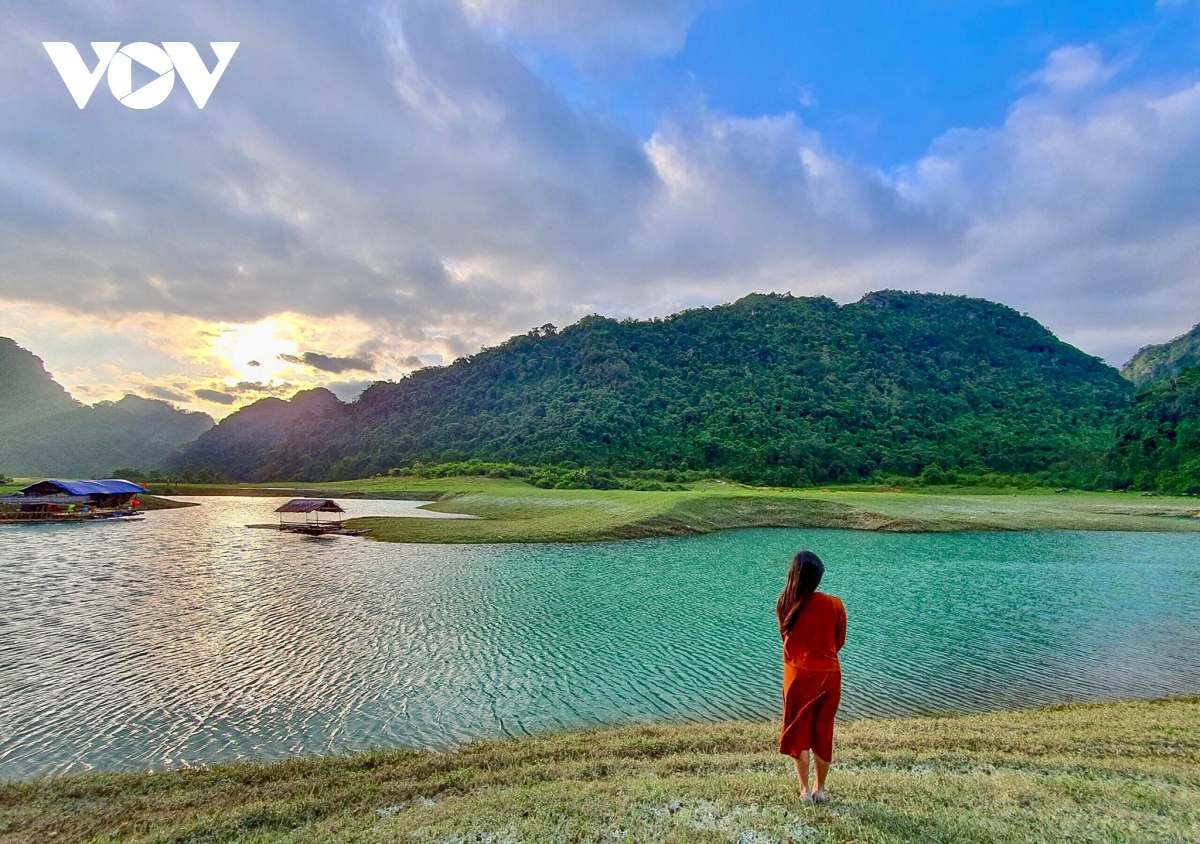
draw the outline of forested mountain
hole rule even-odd
[[[115,466],[157,467],[171,453],[212,427],[213,421],[207,414],[178,411],[166,402],[127,396],[116,402],[101,402],[89,407],[76,402],[45,370],[41,360],[8,338],[0,338],[0,470],[9,475],[94,477],[107,475]]]
[[[75,409],[81,406],[52,377],[45,369],[42,359],[27,351],[10,338],[0,336],[0,431],[9,426]]]
[[[1162,375],[1137,395],[1117,427],[1115,444],[1107,461],[1112,475],[1107,485],[1139,489],[1200,494],[1200,366],[1194,366],[1174,375]]]
[[[397,382],[378,382],[351,405],[310,393],[289,404],[268,398],[234,414],[178,454],[171,467],[215,470],[245,480],[351,478],[419,461],[479,458],[541,464],[568,461],[606,467],[708,469],[742,481],[785,484],[857,480],[878,473],[918,474],[928,466],[1022,472],[1067,465],[1087,454],[1095,461],[1110,447],[1112,430],[1133,389],[1116,370],[1056,338],[1036,321],[1002,305],[964,297],[884,291],[842,307],[830,299],[754,294],[726,306],[686,311],[665,319],[620,322],[595,315],[559,332],[550,325],[444,367],[423,369]]]
[[[1122,369],[1122,374],[1139,387],[1144,387],[1159,379],[1177,375],[1187,368],[1200,365],[1200,324],[1190,331],[1164,344],[1152,345],[1142,348]]]
[[[242,479],[268,476],[247,471],[247,467],[270,466],[280,453],[288,453],[295,443],[304,443],[306,448],[320,447],[322,435],[343,427],[347,408],[331,391],[319,388],[298,393],[289,401],[271,397],[262,399],[234,413],[219,423],[220,431],[216,436],[202,436],[168,461],[168,469],[206,469],[218,471],[226,477]],[[295,462],[287,477],[324,478],[328,470],[306,452],[290,455]]]

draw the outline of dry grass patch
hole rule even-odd
[[[160,773],[100,774],[0,784],[0,842],[313,842],[742,842],[1194,842],[1200,839],[1200,699],[1047,708],[962,717],[867,720],[841,725],[831,803],[813,808],[798,801],[789,762],[774,752],[775,724],[734,722],[703,725],[638,725],[472,744],[451,752],[384,751],[270,764],[242,764]]]

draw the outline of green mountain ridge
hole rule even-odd
[[[536,464],[571,462],[600,467],[708,470],[737,480],[783,485],[854,481],[891,473],[911,476],[933,467],[974,471],[1032,472],[1062,470],[1101,459],[1134,389],[1115,369],[1063,342],[1034,320],[1000,304],[958,296],[880,291],[844,307],[827,298],[754,293],[728,305],[686,311],[663,319],[618,321],[594,315],[560,331],[548,325],[447,366],[422,369],[396,382],[376,382],[353,404],[343,404],[326,391],[310,391],[291,403],[269,398],[239,410],[171,458],[171,469],[212,469],[239,480],[353,478],[423,461],[481,459]]]
[[[170,454],[207,431],[215,423],[207,414],[177,410],[167,402],[128,395],[118,401],[85,406],[76,401],[45,370],[42,360],[7,338],[0,338],[0,469],[9,474],[27,476],[67,476],[86,477],[107,476],[115,466],[158,467]]]
[[[1110,485],[1140,489],[1200,494],[1200,366],[1193,366],[1173,375],[1160,376],[1137,394],[1116,429],[1115,443],[1108,456],[1106,468]]]
[[[1148,386],[1157,380],[1178,375],[1186,369],[1200,364],[1200,325],[1196,325],[1188,332],[1164,344],[1151,345],[1142,348],[1121,369],[1122,375],[1131,381],[1139,388]]]

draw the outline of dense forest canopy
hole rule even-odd
[[[1111,486],[1194,494],[1200,494],[1200,366],[1194,366],[1179,373],[1160,378],[1138,394],[1117,426],[1115,444],[1108,458],[1106,485]]]
[[[171,468],[212,470],[243,480],[352,478],[419,462],[485,459],[536,465],[571,462],[598,467],[711,471],[737,480],[786,485],[853,481],[886,474],[916,475],[933,469],[1013,472],[1063,471],[1103,455],[1133,388],[1115,369],[1061,341],[1034,320],[1002,305],[967,297],[883,291],[842,307],[830,299],[754,294],[726,306],[691,310],[664,319],[617,321],[594,315],[561,331],[547,325],[448,366],[420,370],[398,382],[378,382],[349,406],[322,390],[307,392],[290,403],[268,398],[234,414],[178,454]]]
[[[1177,375],[1187,368],[1200,365],[1200,325],[1196,325],[1188,332],[1166,343],[1143,347],[1122,369],[1122,374],[1140,388],[1145,387],[1160,379]]]

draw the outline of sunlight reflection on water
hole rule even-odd
[[[316,539],[243,528],[267,520],[281,499],[205,498],[201,507],[155,512],[139,523],[0,527],[0,776],[284,757],[382,746],[441,747],[480,737],[637,719],[767,718],[779,713],[779,655],[771,608],[789,555],[800,546],[814,547],[828,563],[825,588],[844,597],[850,617],[843,710],[845,717],[938,711],[971,711],[1061,701],[1200,692],[1200,535],[1061,532],[912,535],[800,530],[746,530],[690,538],[576,545],[445,546],[388,544],[347,537]],[[344,501],[353,514],[393,515],[419,502]]]

